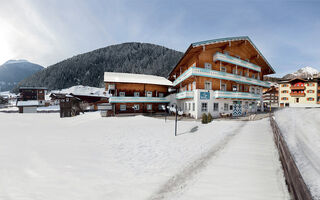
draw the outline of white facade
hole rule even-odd
[[[256,93],[239,92],[221,91],[215,90],[217,91],[209,90],[197,89],[193,91],[187,91],[181,92],[175,95],[177,100],[178,105],[184,114],[197,119],[201,118],[202,114],[204,113],[208,114],[209,113],[214,117],[218,117],[222,114],[235,114],[235,106],[239,106],[241,114],[239,112],[237,116],[255,112],[257,111],[257,107],[258,101],[262,100],[262,87],[253,87],[255,92]],[[170,105],[174,104],[170,100]]]

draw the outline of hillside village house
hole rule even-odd
[[[109,101],[112,105],[112,108],[115,114],[124,113],[147,113],[164,112],[164,108],[167,106],[170,101],[168,97],[168,88],[172,86],[172,82],[163,77],[155,76],[151,75],[137,74],[125,73],[105,72],[104,76],[105,88],[110,94]]]
[[[318,78],[309,78],[305,79],[299,78],[294,78],[296,79],[288,80],[283,80],[279,82],[279,106],[282,107],[320,107],[320,83],[319,85],[320,79]]]
[[[200,118],[203,113],[210,113],[214,116],[226,114],[231,114],[234,116],[239,116],[249,112],[256,112],[258,101],[262,102],[262,90],[271,86],[268,82],[263,81],[263,75],[276,73],[265,58],[249,38],[250,37],[232,37],[230,38],[217,39],[193,43],[189,47],[181,59],[171,72],[168,79],[173,82],[173,85],[178,91],[176,98],[185,113],[195,118]]]
[[[17,106],[19,109],[19,113],[36,113],[37,111],[37,107],[46,105],[45,104],[45,94],[47,90],[47,88],[41,87],[21,87],[20,86],[19,91],[20,96],[18,97]]]

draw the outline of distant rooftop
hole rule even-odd
[[[19,87],[19,89],[42,89],[47,90],[47,88],[45,87],[34,87],[30,86],[26,86],[24,87]]]
[[[125,73],[109,72],[105,72],[104,77],[104,82],[131,83],[151,84],[159,85],[172,86],[172,82],[163,77],[151,75],[139,74]]]

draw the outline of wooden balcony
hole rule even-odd
[[[304,93],[292,93],[291,91],[290,96],[295,97],[305,97],[306,94]]]
[[[305,90],[305,86],[291,86],[290,89],[293,90]]]

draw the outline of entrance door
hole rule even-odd
[[[299,98],[296,98],[296,103],[299,103]]]
[[[242,108],[241,101],[234,101],[233,104],[233,109],[232,116],[241,116],[242,114]]]

